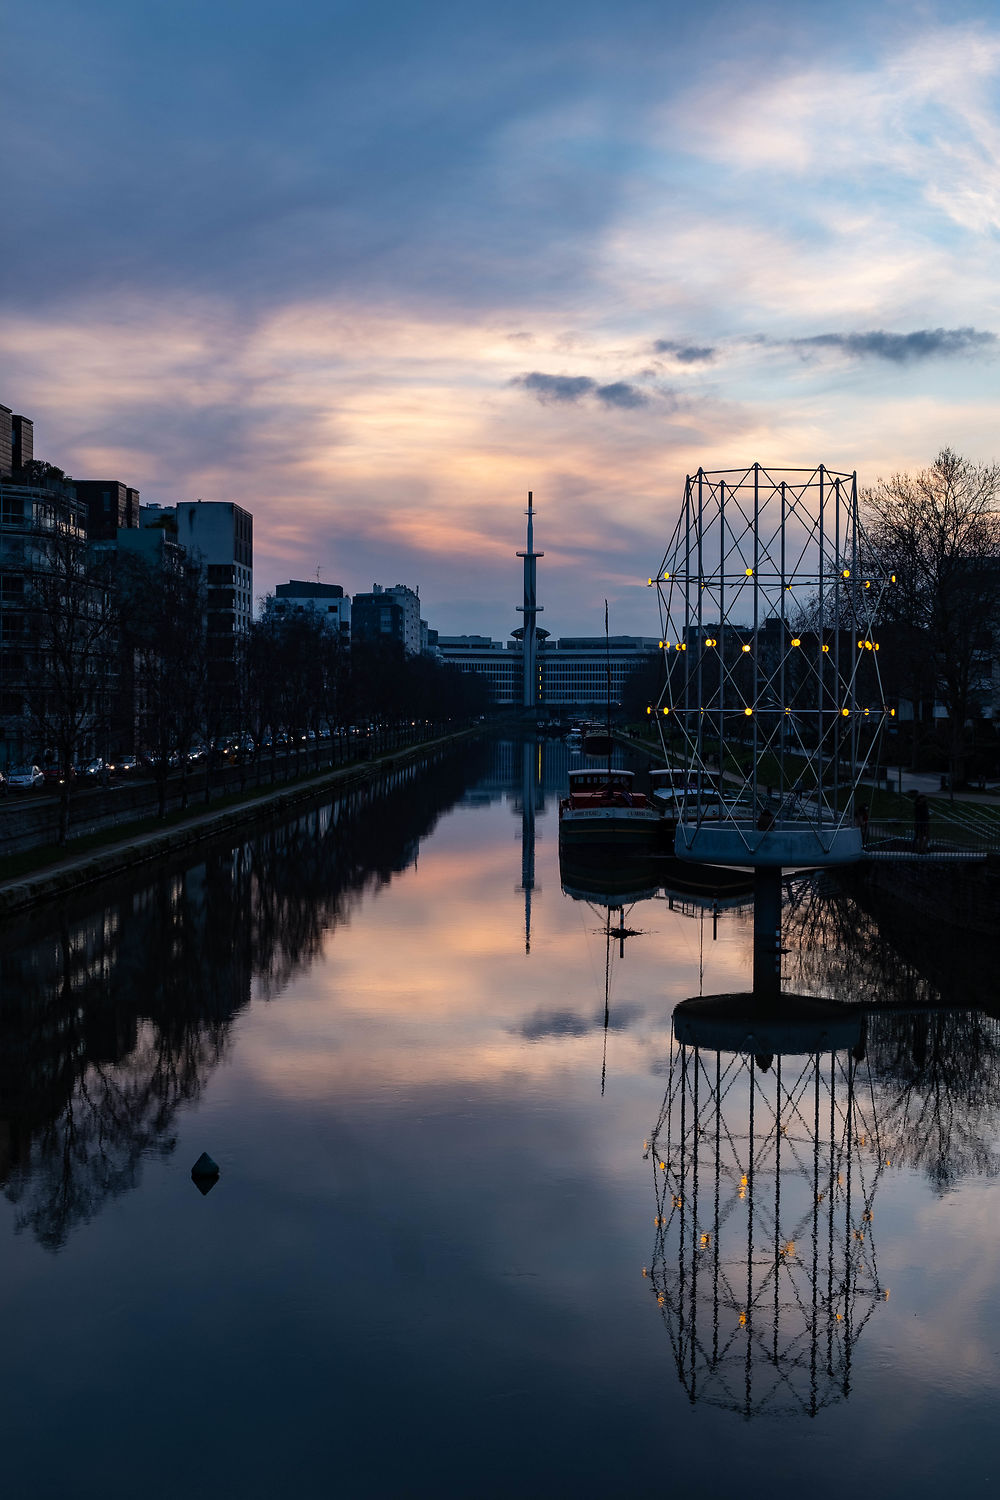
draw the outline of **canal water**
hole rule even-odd
[[[754,1495],[803,1484],[812,1495],[982,1493],[995,1486],[1000,1315],[1000,1034],[990,959],[860,890],[798,876],[786,893],[786,989],[841,1003],[845,1019],[791,1036],[775,1030],[749,1051],[672,1016],[680,1000],[748,989],[753,934],[745,890],[709,891],[662,859],[620,870],[559,867],[556,805],[570,759],[565,745],[492,743],[441,758],[429,767],[98,894],[5,932],[0,949],[0,1276],[4,1494],[19,1497],[511,1496]],[[207,1193],[190,1176],[205,1150],[222,1169]]]

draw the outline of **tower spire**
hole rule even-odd
[[[539,702],[537,674],[537,615],[543,608],[537,604],[536,589],[536,560],[545,554],[534,551],[533,536],[533,492],[528,492],[526,551],[515,554],[523,559],[524,567],[523,590],[523,604],[517,608],[524,615],[523,638],[523,690],[522,703],[525,710],[533,713]]]

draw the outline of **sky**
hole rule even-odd
[[[80,478],[121,478],[149,501],[236,500],[254,512],[256,594],[292,577],[339,583],[350,593],[399,582],[418,588],[432,628],[504,636],[517,625],[526,494],[534,492],[542,624],[554,634],[600,634],[606,597],[614,633],[658,634],[657,600],[645,583],[665,552],[688,471],[749,465],[857,469],[861,483],[928,464],[946,444],[979,463],[999,458],[1000,3],[674,3],[670,0],[348,3],[343,0],[91,0],[0,0],[6,66],[0,104],[5,186],[0,220],[0,402],[35,419],[36,453]]]

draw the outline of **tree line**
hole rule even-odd
[[[280,756],[311,745],[318,765],[320,742],[353,728],[466,718],[484,711],[489,695],[483,683],[428,655],[406,656],[400,643],[383,639],[345,643],[312,611],[284,616],[266,607],[245,633],[215,627],[218,616],[208,609],[202,570],[185,559],[167,567],[116,547],[96,548],[72,525],[55,523],[35,536],[20,627],[24,665],[15,704],[32,745],[64,771],[90,756],[143,752],[158,779],[161,813],[165,807],[167,778],[175,765],[184,770],[195,747],[217,759],[223,752],[262,773],[269,761],[272,779]],[[71,777],[62,775],[60,838],[68,833]]]

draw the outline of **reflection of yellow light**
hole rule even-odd
[[[791,1240],[786,1243],[783,1254],[788,1257],[791,1257],[795,1255],[795,1240]]]
[[[659,648],[662,649],[664,648],[664,641],[660,639],[659,644]]]
[[[669,572],[664,572],[662,576],[663,580],[669,580],[670,576]]]
[[[746,1174],[742,1174],[740,1181],[740,1185],[744,1187],[748,1185],[748,1178]]]
[[[896,576],[897,575],[893,574],[890,577],[890,582],[895,584],[896,580]]]
[[[843,1316],[840,1312],[836,1312],[836,1322],[843,1322]]]
[[[659,1164],[661,1170],[666,1170],[666,1166],[665,1162],[661,1161]]]
[[[867,589],[871,587],[871,581],[866,579],[863,586]]]
[[[850,577],[850,570],[845,568],[842,575],[845,579]]]
[[[648,582],[648,586],[651,586],[653,581],[650,577],[647,582]]]
[[[741,1311],[739,1315],[739,1324],[741,1327],[745,1327],[747,1322],[747,1316],[745,1311]]]
[[[753,577],[753,569],[748,567],[745,571],[745,576],[749,577]]]
[[[682,1207],[682,1199],[680,1195],[674,1194],[673,1197],[673,1207],[678,1209]]]
[[[825,1195],[823,1192],[819,1192],[816,1196],[816,1201],[819,1205],[824,1201]]]
[[[644,1279],[648,1277],[648,1272],[646,1267],[642,1267],[642,1276]]]
[[[700,1238],[701,1247],[706,1248],[710,1245],[711,1239],[710,1233],[704,1231]]]

